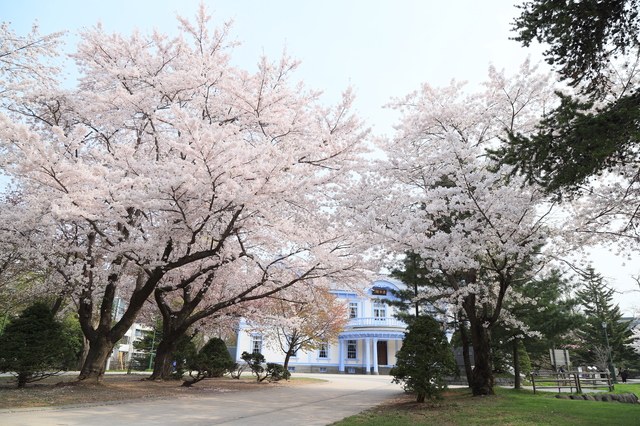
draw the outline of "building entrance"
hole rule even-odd
[[[378,365],[387,365],[388,363],[387,352],[387,341],[377,341],[377,361]]]

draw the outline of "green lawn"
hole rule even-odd
[[[552,393],[539,393],[534,395],[532,391],[497,388],[497,397],[472,397],[469,389],[454,389],[447,391],[444,401],[432,403],[417,404],[413,398],[408,396],[391,404],[386,404],[336,423],[340,426],[359,425],[436,425],[441,426],[466,425],[507,425],[511,426],[528,425],[534,426],[545,425],[590,425],[599,426],[614,425],[618,426],[640,425],[640,405],[611,402],[612,403],[556,399]],[[616,385],[616,393],[640,393],[640,385]]]

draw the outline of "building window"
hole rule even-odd
[[[351,367],[347,368],[347,373],[350,374],[354,374],[356,373],[356,369],[354,367]]]
[[[262,335],[252,335],[252,341],[251,345],[252,353],[261,353],[262,349]]]
[[[328,372],[327,371],[327,368],[325,367],[320,367],[319,370],[319,372],[324,373]]]
[[[385,296],[387,295],[387,289],[377,288],[373,288],[372,291],[372,295],[376,295]]]
[[[295,366],[288,366],[287,368],[289,372],[295,372]]]
[[[328,345],[326,342],[320,344],[318,355],[318,358],[328,358]]]
[[[349,317],[350,319],[355,318],[357,318],[358,314],[358,302],[349,302]]]
[[[357,341],[355,340],[348,340],[347,343],[347,359],[357,359]]]
[[[374,307],[373,311],[375,319],[376,318],[385,318],[386,316],[386,305],[382,303],[374,303]]]

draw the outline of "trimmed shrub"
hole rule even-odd
[[[267,363],[266,373],[269,381],[274,382],[281,380],[288,380],[292,374],[286,369],[285,369],[283,365],[275,363]]]
[[[401,350],[397,354],[396,367],[391,369],[391,375],[394,376],[393,382],[402,384],[405,391],[417,393],[417,402],[423,402],[427,399],[442,399],[442,392],[446,387],[445,377],[459,374],[457,366],[445,334],[441,329],[439,324],[434,318],[427,316],[419,316],[412,320],[407,329]]]

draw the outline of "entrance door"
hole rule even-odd
[[[387,341],[377,341],[377,357],[378,365],[387,365],[388,363],[387,352]]]

